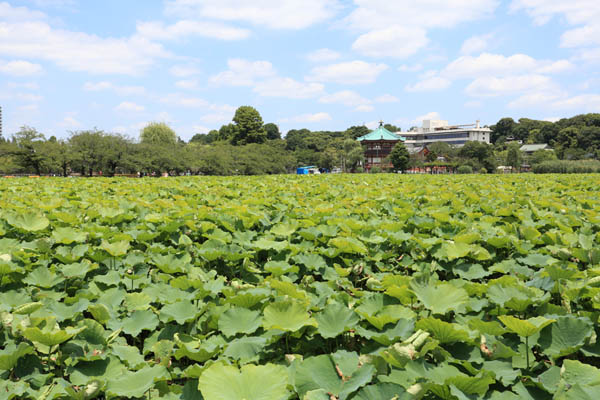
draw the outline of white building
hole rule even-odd
[[[489,144],[490,140],[491,129],[485,127],[481,127],[478,120],[475,124],[461,125],[449,125],[448,121],[440,120],[424,120],[422,127],[406,132],[402,132],[401,135],[406,138],[405,145],[408,147],[423,147],[435,142],[443,142],[453,146],[459,147],[463,145],[468,141],[477,141]]]

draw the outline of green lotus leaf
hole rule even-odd
[[[151,331],[155,329],[159,324],[159,320],[157,316],[150,310],[139,310],[133,312],[130,316],[122,321],[122,326],[123,332],[132,336],[138,336],[142,330],[147,330]]]
[[[189,301],[177,301],[177,302],[165,305],[161,309],[159,314],[161,321],[165,322],[176,321],[179,325],[183,325],[187,322],[194,320],[197,316],[203,312],[203,308],[199,308],[194,304]]]
[[[469,395],[475,395],[484,396],[487,392],[491,384],[495,383],[495,379],[488,375],[479,375],[477,376],[458,376],[452,377],[446,380],[445,384],[454,386],[463,393]]]
[[[465,308],[465,304],[469,301],[469,296],[466,290],[454,286],[448,283],[437,283],[439,284],[425,286],[411,285],[414,293],[422,304],[434,314],[445,314],[450,311],[453,311],[458,314],[463,313]]]
[[[141,292],[136,292],[132,293],[126,293],[125,298],[124,304],[128,310],[132,311],[139,310],[147,310],[150,304],[153,300],[148,294]]]
[[[287,237],[293,234],[297,229],[297,224],[283,223],[275,225],[272,229],[271,227],[271,233],[272,233],[278,236]]]
[[[119,241],[112,243],[107,242],[109,241],[103,240],[99,247],[100,249],[104,250],[109,254],[114,257],[120,257],[126,254],[130,247],[130,243],[127,241]]]
[[[165,367],[158,365],[160,366],[147,367],[136,372],[125,372],[120,378],[108,380],[106,391],[107,395],[116,396],[122,398],[137,397],[141,397],[150,389],[154,386],[155,382],[170,379],[168,372]]]
[[[259,312],[250,310],[245,308],[235,307],[224,312],[219,319],[218,326],[220,331],[227,336],[234,336],[239,333],[251,334],[257,330],[262,325],[262,319]]]
[[[111,315],[110,311],[106,305],[100,303],[96,303],[88,306],[88,310],[92,315],[96,321],[100,322],[101,324],[105,324],[111,319]]]
[[[178,348],[175,353],[175,356],[178,360],[185,357],[198,362],[205,362],[221,351],[222,346],[225,344],[224,340],[217,337],[212,337],[206,340],[201,340],[189,335],[176,333],[174,336],[174,340]]]
[[[157,254],[152,256],[152,261],[161,271],[169,274],[178,273],[182,273],[187,272],[190,266],[191,262],[191,256],[187,253],[182,256],[179,256],[175,254],[170,253],[165,255]]]
[[[411,399],[414,397],[410,394],[400,385],[392,383],[377,383],[377,384],[365,386],[351,399],[356,400],[388,400],[392,399],[401,400],[406,400]],[[330,400],[328,397],[324,400]]]
[[[77,334],[87,328],[84,327],[76,328],[67,328],[64,330],[57,329],[51,330],[43,330],[36,327],[31,327],[24,329],[22,333],[24,337],[33,342],[39,343],[46,346],[53,346],[64,342],[70,339]]]
[[[272,275],[277,277],[285,274],[292,273],[297,273],[299,270],[298,266],[294,265],[290,265],[289,263],[282,261],[268,261],[264,266],[264,270],[271,273]]]
[[[321,336],[325,338],[334,338],[344,332],[354,328],[358,324],[359,319],[355,312],[351,310],[347,307],[339,303],[334,303],[326,306],[321,313],[314,316],[318,324],[318,331]]]
[[[53,239],[58,243],[70,245],[69,244],[73,243],[82,243],[86,241],[88,234],[84,232],[77,231],[70,227],[58,227],[53,230],[52,235]]]
[[[542,349],[543,353],[555,358],[565,356],[575,352],[585,345],[585,341],[593,334],[593,325],[589,319],[584,317],[579,318],[571,316],[556,317],[556,322],[548,327],[543,329],[540,338],[538,342]]]
[[[362,302],[360,306],[356,308],[356,313],[366,320],[372,325],[381,330],[388,324],[397,322],[401,319],[409,320],[415,317],[415,313],[408,308],[397,304],[389,304],[383,295],[384,294],[377,293],[362,300]]]
[[[43,307],[43,303],[39,302],[29,302],[16,307],[14,307],[13,312],[14,314],[21,315],[25,315],[30,314],[34,312]]]
[[[572,360],[564,359],[561,371],[561,378],[567,383],[571,385],[579,384],[585,386],[600,386],[600,370],[591,365],[582,363],[576,360]]]
[[[232,341],[228,343],[227,347],[223,353],[223,355],[244,364],[252,362],[258,362],[261,354],[267,343],[267,339],[262,337],[250,336],[251,337],[246,336]]]
[[[220,363],[215,363],[203,372],[198,381],[198,387],[205,400],[286,400],[290,396],[287,389],[288,381],[288,373],[286,368],[278,365],[268,364],[259,366],[251,365],[244,365],[240,369]]]
[[[452,261],[456,259],[465,257],[471,252],[472,246],[469,244],[461,242],[445,242],[442,246],[440,252],[441,257],[444,258],[444,254],[447,261]]]
[[[284,300],[269,304],[264,310],[263,327],[265,330],[276,329],[295,332],[305,326],[317,326],[316,321],[309,315],[308,311],[303,305],[296,301],[290,300]]]
[[[171,357],[173,353],[173,349],[175,344],[173,341],[167,340],[160,340],[152,345],[151,351],[155,354],[155,361],[159,363],[164,366],[168,366],[171,360]]]
[[[316,390],[312,390],[306,393],[303,399],[301,400],[331,400],[331,396],[328,393],[328,392],[323,389],[318,389]]]
[[[49,220],[43,215],[38,214],[36,213],[27,212],[11,215],[6,216],[6,220],[8,223],[16,228],[29,232],[37,232],[43,230],[49,226]]]
[[[350,376],[340,376],[340,367],[331,355],[321,355],[304,359],[295,369],[294,384],[297,392],[301,398],[310,391],[321,389],[337,397],[341,400],[345,400],[358,389],[370,382],[375,372],[374,366],[370,364],[366,364],[358,367],[358,357],[351,357],[357,361],[354,368],[354,373]]]
[[[34,353],[34,347],[22,342],[17,346],[13,343],[8,344],[3,350],[0,350],[0,370],[11,370],[17,363],[20,358],[28,354]]]
[[[39,267],[34,270],[28,274],[28,276],[22,281],[28,284],[34,286],[45,288],[51,288],[63,282],[65,279],[52,272],[46,267]]]
[[[60,271],[65,277],[70,278],[84,278],[87,273],[96,268],[97,268],[97,264],[92,264],[89,260],[85,259],[80,262],[61,266]]]
[[[498,317],[500,320],[510,331],[515,333],[522,337],[529,337],[540,331],[545,327],[550,324],[557,321],[553,319],[549,319],[540,316],[523,320],[507,315],[503,315]]]
[[[72,387],[66,387],[65,390],[71,399],[78,400],[87,400],[91,399],[96,398],[101,391],[103,384],[100,380],[93,380],[83,387],[84,388],[78,387],[76,389]]]
[[[145,364],[146,362],[144,358],[136,347],[127,345],[119,345],[113,344],[111,346],[112,354],[118,357],[122,361],[126,363],[131,369],[137,369]]]
[[[469,342],[470,340],[467,332],[463,330],[456,324],[450,323],[434,318],[425,318],[418,321],[417,322],[415,327],[431,333],[433,337],[442,343]]]
[[[338,237],[332,239],[328,242],[329,246],[339,249],[343,253],[363,255],[368,253],[368,249],[362,242],[357,239],[350,237]]]

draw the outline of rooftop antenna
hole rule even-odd
[[[379,122],[379,127],[383,127],[384,122],[383,121],[381,118]]]

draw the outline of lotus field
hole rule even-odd
[[[404,176],[389,174],[358,175],[140,179],[0,179],[0,399],[174,399],[239,400],[560,399],[600,399],[600,177],[596,175],[546,176]]]

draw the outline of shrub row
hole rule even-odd
[[[600,173],[600,161],[596,160],[579,160],[575,161],[563,160],[554,160],[552,161],[547,161],[533,165],[532,169],[534,173]]]

